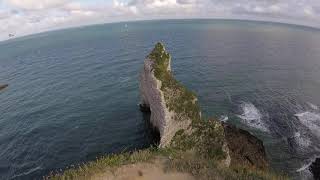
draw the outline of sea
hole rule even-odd
[[[156,42],[163,42],[167,50],[172,56],[172,69],[176,78],[188,88],[197,94],[204,118],[210,117],[233,124],[248,131],[263,141],[271,167],[275,171],[285,173],[296,179],[313,179],[307,167],[320,153],[320,29],[296,25],[265,22],[238,20],[187,19],[183,20],[160,20],[113,23],[53,31],[22,37],[0,42],[0,84],[10,84],[7,88],[0,92],[0,179],[41,179],[52,172],[59,172],[64,170],[109,154],[125,152],[149,147],[154,140],[147,121],[148,117],[139,111],[139,74],[142,69],[144,59],[153,48]]]

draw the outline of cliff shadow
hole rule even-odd
[[[146,137],[151,146],[158,146],[160,143],[160,134],[159,130],[152,125],[150,121],[151,112],[149,111],[141,111],[142,116],[144,123],[146,131]]]

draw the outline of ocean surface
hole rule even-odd
[[[285,172],[298,179],[311,177],[306,167],[320,152],[320,31],[313,28],[291,25],[261,22],[226,20],[166,20],[119,23],[92,26],[49,32],[0,42],[0,84],[9,84],[8,88],[0,92],[0,179],[39,179],[51,172],[92,160],[103,155],[148,147],[152,141],[145,118],[138,108],[139,98],[139,76],[145,56],[150,52],[156,42],[163,41],[172,56],[172,68],[177,79],[198,94],[204,116],[213,117],[232,123],[249,131],[263,140],[273,169]]]

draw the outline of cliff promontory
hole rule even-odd
[[[201,114],[196,95],[185,87],[175,79],[171,71],[171,59],[170,55],[165,49],[164,44],[157,43],[155,47],[145,60],[143,69],[141,75],[140,83],[142,107],[149,108],[151,115],[150,122],[160,133],[160,147],[172,147],[184,150],[190,150],[198,156],[204,156],[207,158],[212,158],[221,162],[224,166],[230,166],[230,163],[235,164],[240,164],[262,169],[266,169],[268,165],[264,148],[262,142],[248,132],[227,124],[223,124],[216,120],[212,119],[201,119]]]
[[[214,119],[205,119],[201,117],[201,113],[196,95],[175,79],[171,69],[171,58],[169,54],[162,43],[158,43],[144,61],[140,79],[141,102],[140,109],[151,113],[150,122],[160,135],[159,147],[151,147],[147,149],[105,156],[94,161],[86,163],[78,167],[65,170],[63,173],[55,173],[45,178],[52,179],[163,179],[169,180],[184,179],[224,179],[228,180],[237,179],[287,179],[287,177],[270,172],[263,143],[257,138],[246,131],[237,128],[229,124],[226,124]]]
[[[192,121],[199,120],[201,116],[196,96],[190,91],[185,88],[174,78],[171,72],[171,58],[161,43],[158,43],[150,54],[145,60],[143,69],[141,73],[140,84],[141,98],[143,108],[149,108],[151,112],[151,116],[150,120],[153,126],[158,129],[161,137],[160,143],[160,147],[164,147],[170,145],[171,140],[178,130],[183,129],[188,129]]]

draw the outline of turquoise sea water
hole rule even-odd
[[[248,130],[263,140],[272,166],[276,171],[284,171],[297,178],[307,177],[308,173],[303,167],[320,153],[320,95],[320,30],[298,26],[259,22],[227,20],[166,20],[108,24],[50,32],[29,36],[8,41],[0,42],[0,84],[8,83],[9,87],[0,93],[0,179],[38,179],[52,171],[63,169],[69,166],[94,159],[100,155],[148,147],[151,142],[151,137],[143,117],[138,108],[139,98],[139,73],[142,67],[144,58],[150,51],[156,42],[161,41],[165,43],[173,58],[172,67],[176,78],[198,94],[204,116],[217,118],[228,121]]]

